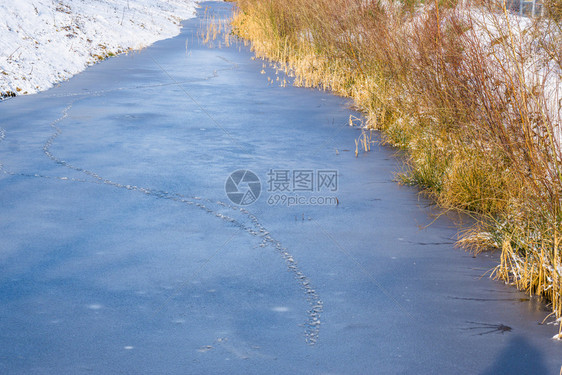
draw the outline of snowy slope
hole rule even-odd
[[[156,41],[177,35],[180,29],[180,21],[194,16],[196,5],[194,0],[0,0],[0,96],[28,94],[47,89],[55,83],[62,81],[83,70],[89,65],[106,57],[132,49],[137,49],[147,46]]]

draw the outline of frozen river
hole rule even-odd
[[[453,247],[457,227],[445,216],[433,222],[430,202],[419,198],[416,190],[393,183],[393,173],[401,167],[392,150],[375,145],[370,153],[355,154],[355,141],[362,132],[348,125],[350,115],[358,116],[344,99],[323,92],[280,85],[274,70],[255,59],[245,46],[214,48],[199,43],[198,31],[205,26],[204,11],[219,20],[230,15],[230,3],[204,3],[197,19],[186,21],[181,34],[138,52],[113,58],[91,68],[50,91],[0,102],[0,374],[392,374],[396,373],[559,374],[562,363],[562,343],[550,339],[558,331],[554,325],[538,325],[549,312],[541,303],[486,276],[497,263],[497,254],[475,256]]]

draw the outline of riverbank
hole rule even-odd
[[[48,0],[37,0],[33,2],[13,2],[0,4],[0,13],[2,17],[0,28],[0,98],[29,94],[45,90],[83,70],[88,66],[106,58],[125,52],[146,47],[158,40],[176,36],[180,31],[180,21],[194,17],[196,5],[194,0],[178,0],[154,3],[146,0],[98,0],[94,2],[88,2],[73,0],[52,1]]]
[[[487,7],[478,1],[468,2],[444,1],[422,6],[416,1],[391,3],[333,0],[268,2],[240,0],[233,22],[235,34],[250,41],[256,56],[278,62],[278,67],[294,74],[298,86],[317,87],[351,98],[368,119],[367,127],[382,131],[385,142],[408,152],[407,171],[397,176],[402,183],[416,185],[444,208],[466,212],[477,219],[477,225],[466,230],[458,243],[475,252],[495,248],[501,249],[501,262],[492,275],[532,294],[542,295],[550,301],[552,314],[562,316],[562,269],[560,240],[562,236],[562,155],[560,151],[562,40],[557,5],[553,1],[549,10],[551,17],[532,20],[514,16],[505,9]]]

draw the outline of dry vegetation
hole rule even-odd
[[[368,120],[368,126],[382,131],[385,141],[408,152],[408,172],[401,175],[402,182],[418,185],[444,208],[469,212],[478,218],[478,225],[466,231],[460,243],[476,251],[496,247],[502,250],[502,260],[494,275],[532,293],[543,295],[552,303],[552,311],[558,317],[562,316],[561,279],[562,204],[562,157],[560,145],[562,47],[561,6],[558,0],[547,1],[546,17],[533,20],[521,19],[510,14],[499,1],[471,0],[399,1],[353,0],[239,0],[233,26],[236,34],[250,41],[257,56],[274,61],[296,76],[296,85],[319,87],[353,98]]]

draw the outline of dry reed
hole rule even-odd
[[[381,130],[385,141],[408,152],[408,172],[400,177],[403,182],[418,185],[444,208],[470,212],[478,218],[477,225],[464,233],[459,243],[476,251],[497,247],[502,251],[501,262],[493,275],[524,290],[547,297],[555,317],[562,317],[562,265],[561,261],[562,211],[561,96],[562,48],[561,10],[557,1],[546,1],[546,17],[530,20],[512,16],[502,3],[479,0],[392,1],[362,0],[240,0],[231,26],[237,35],[249,41],[256,56],[278,63],[277,67],[295,75],[295,85],[321,88],[351,98],[364,113],[370,128]],[[365,134],[356,143],[356,155],[360,146],[366,150],[370,141]]]

